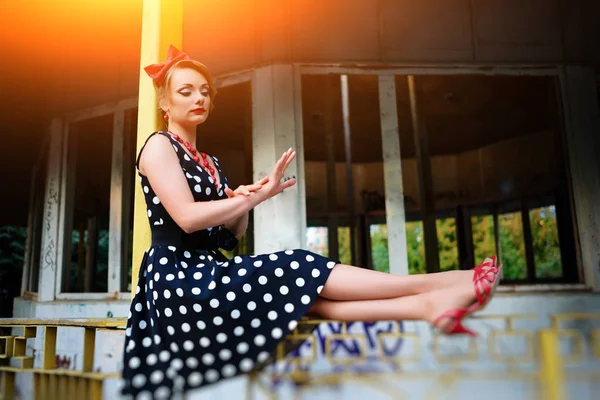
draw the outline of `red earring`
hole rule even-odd
[[[163,117],[165,121],[168,121],[169,119],[168,113],[167,115],[166,113]]]

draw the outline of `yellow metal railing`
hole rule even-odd
[[[312,371],[305,367],[317,361],[316,336],[305,331],[326,320],[303,320],[278,348],[276,360],[285,367],[267,369],[251,375],[248,391],[249,397],[255,388],[269,399],[279,398],[270,383],[284,381],[296,383],[296,390],[309,391],[320,386],[352,385],[357,384],[369,387],[377,392],[384,392],[394,399],[412,398],[401,386],[390,383],[401,381],[408,382],[427,381],[431,384],[422,398],[430,399],[449,398],[458,383],[468,381],[495,381],[530,384],[532,395],[525,398],[537,398],[547,400],[562,400],[571,398],[567,392],[567,383],[577,381],[594,385],[600,382],[600,329],[594,328],[594,324],[600,327],[600,314],[584,314],[566,313],[552,316],[550,327],[536,315],[493,315],[481,317],[471,320],[482,325],[482,336],[478,339],[461,339],[447,338],[440,335],[422,335],[417,332],[403,332],[399,323],[392,330],[377,333],[377,361],[402,366],[399,372],[380,371],[366,372],[357,367],[365,366],[367,356],[363,352],[367,338],[351,332],[347,323],[337,322],[340,326],[333,335],[326,335],[320,359],[335,367],[336,371]],[[411,354],[407,356],[404,350],[392,356],[385,354],[384,345],[385,340],[410,341]],[[359,353],[351,357],[334,355],[332,351],[333,341],[343,341],[356,344]],[[522,354],[514,354],[508,348],[500,349],[500,341],[518,338],[524,342]],[[295,356],[288,354],[289,342],[310,341],[309,351]],[[456,340],[463,341],[462,354],[445,354],[443,349]],[[427,370],[419,369],[420,363],[426,356],[436,362],[436,368]],[[584,371],[570,368],[587,360],[596,362],[593,367]],[[581,321],[588,322],[588,330],[568,326]],[[566,339],[570,341],[571,351],[560,350]],[[489,362],[496,363],[504,368],[490,368]],[[591,360],[586,350],[588,344],[592,347]],[[467,368],[479,362],[478,369]]]
[[[15,398],[15,374],[29,372],[33,373],[35,400],[74,399],[83,398],[93,400],[102,399],[102,383],[105,378],[119,377],[119,373],[105,374],[92,372],[96,332],[98,328],[109,329],[125,328],[125,318],[116,319],[47,319],[43,320],[25,319],[0,319],[0,330],[6,330],[10,331],[8,335],[0,336],[0,360],[4,360],[4,365],[0,365],[1,382],[0,393],[0,399],[7,400]],[[79,327],[84,328],[83,361],[83,371],[76,371],[57,367],[56,343],[57,339],[57,330],[61,327]],[[26,354],[26,340],[36,337],[38,328],[43,329],[42,367],[34,368],[34,357]],[[15,329],[23,329],[23,335],[14,336],[10,334]]]
[[[533,397],[546,400],[563,400],[568,398],[568,382],[575,381],[600,382],[600,367],[583,371],[572,369],[600,358],[600,314],[560,314],[552,316],[550,326],[546,326],[534,315],[489,316],[473,319],[473,324],[482,324],[482,337],[478,339],[458,339],[405,331],[399,322],[390,322],[389,328],[369,338],[352,330],[347,323],[304,318],[286,338],[261,368],[250,375],[248,395],[258,390],[270,398],[278,398],[270,383],[285,381],[294,383],[298,391],[313,390],[321,386],[343,385],[369,387],[378,393],[393,398],[413,398],[397,382],[424,382],[427,387],[423,398],[434,399],[453,392],[461,381],[490,381],[523,382],[531,385]],[[1,378],[0,399],[13,399],[15,394],[15,375],[24,372],[33,373],[35,399],[55,399],[72,398],[101,399],[103,394],[103,381],[108,378],[119,378],[120,373],[99,373],[93,371],[97,330],[124,329],[126,319],[101,319],[47,320],[9,319],[0,321],[0,369]],[[58,364],[56,351],[57,332],[62,327],[80,327],[84,329],[82,371],[61,368]],[[43,345],[41,363],[35,367],[33,355],[27,353],[27,341],[41,333]],[[498,342],[508,338],[524,339],[523,354],[510,354],[500,348]],[[335,345],[341,342],[353,343],[358,352],[350,356],[334,352]],[[319,339],[312,330],[324,323],[336,324],[339,328],[332,334],[325,334]],[[391,341],[411,342],[393,355],[386,354],[385,345]],[[482,360],[502,365],[502,369],[483,368],[470,369],[462,367]],[[392,370],[367,372],[355,368],[374,362],[380,365],[393,366]],[[463,354],[446,354],[443,349],[458,342],[462,344]],[[326,371],[310,370],[317,361],[336,368]],[[427,356],[436,366],[424,371],[420,363]],[[295,356],[290,351],[301,342],[305,351]],[[565,341],[570,341],[571,351],[560,350]],[[376,347],[367,355],[368,340]],[[321,356],[317,352],[318,341],[321,345]],[[283,362],[287,368],[275,368]],[[592,352],[585,352],[590,345]]]

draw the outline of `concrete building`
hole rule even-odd
[[[306,226],[352,226],[353,261],[369,265],[368,225],[387,223],[390,272],[400,274],[408,273],[405,221],[422,220],[428,270],[438,269],[435,219],[452,218],[456,221],[459,265],[468,266],[474,262],[470,222],[473,215],[497,216],[542,207],[555,206],[562,270],[552,276],[537,273],[529,240],[523,240],[527,265],[526,275],[509,287],[530,293],[548,290],[585,293],[598,290],[600,254],[597,239],[598,215],[592,206],[599,187],[597,67],[600,49],[593,39],[597,6],[584,2],[541,7],[533,1],[510,5],[496,1],[412,2],[363,1],[337,2],[288,1],[284,3],[233,1],[229,4],[183,1],[183,49],[206,64],[215,75],[219,91],[216,111],[199,131],[199,146],[221,157],[233,185],[267,174],[277,154],[292,145],[300,153],[289,174],[300,177],[298,186],[254,212],[253,225],[244,250],[259,252],[305,245]],[[104,5],[64,3],[65,10],[39,2],[37,15],[26,6],[11,5],[16,39],[3,44],[11,57],[5,66],[3,108],[7,119],[17,123],[5,133],[2,162],[10,195],[4,197],[3,224],[29,224],[28,246],[21,297],[15,302],[15,316],[125,316],[129,295],[133,226],[134,168],[142,1]],[[522,218],[524,237],[531,237],[528,218]],[[329,229],[329,242],[338,243],[334,229]]]
[[[327,227],[330,256],[339,255],[338,227],[350,228],[349,257],[360,266],[373,266],[370,226],[386,224],[390,274],[408,274],[411,248],[407,246],[407,223],[420,223],[428,272],[440,270],[439,220],[451,219],[455,227],[456,266],[471,268],[478,253],[472,236],[476,217],[492,222],[492,242],[502,258],[500,235],[503,218],[519,218],[522,268],[503,283],[487,314],[537,314],[545,327],[554,313],[595,312],[600,304],[600,211],[594,205],[600,197],[600,113],[598,89],[600,60],[600,5],[590,1],[536,1],[464,0],[442,1],[373,0],[187,1],[183,3],[182,49],[207,65],[214,75],[219,92],[214,113],[198,132],[198,147],[219,157],[233,185],[251,182],[268,173],[281,151],[293,146],[299,153],[289,172],[299,178],[297,186],[254,210],[251,227],[241,250],[257,253],[306,246],[306,226]],[[5,58],[0,76],[2,94],[0,112],[10,125],[4,131],[0,158],[5,188],[0,209],[0,225],[28,225],[28,235],[20,297],[15,299],[13,316],[33,318],[91,318],[124,317],[128,314],[132,268],[136,182],[134,164],[141,133],[138,129],[139,84],[148,78],[140,75],[143,1],[53,2],[37,1],[11,3],[4,14],[13,39],[0,43]],[[551,210],[557,236],[558,269],[541,270],[543,255],[534,251],[535,232],[530,213],[538,209]]]

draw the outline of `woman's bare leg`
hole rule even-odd
[[[437,273],[402,276],[389,274],[342,264],[337,264],[333,269],[321,293],[321,297],[331,300],[349,301],[354,300],[369,300],[388,299],[419,294],[448,287],[466,282],[472,282],[474,271],[452,271]]]
[[[473,303],[475,296],[471,283],[467,281],[449,288],[434,290],[424,293],[387,299],[348,301],[336,301],[320,298],[314,303],[309,312],[322,318],[343,321],[411,320],[424,320],[433,323],[441,315],[448,310],[466,307]],[[442,330],[451,321],[442,319],[435,324]]]

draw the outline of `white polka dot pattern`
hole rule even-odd
[[[281,252],[254,256],[238,255],[229,261],[216,250],[224,232],[221,226],[195,232],[193,242],[198,248],[188,248],[175,240],[169,242],[169,237],[178,238],[185,235],[164,209],[162,200],[154,192],[147,178],[140,174],[152,233],[168,243],[155,243],[144,255],[127,323],[123,374],[124,380],[123,394],[152,398],[170,398],[174,393],[204,386],[251,371],[258,365],[268,360],[270,354],[289,332],[297,328],[298,320],[304,316],[318,296],[336,262],[325,257],[302,250],[287,249]],[[227,197],[222,189],[229,186],[217,158],[212,158],[216,168],[216,175],[222,185],[217,190],[207,172],[190,157],[185,149],[168,134],[160,133],[170,138],[195,201],[209,201]]]

